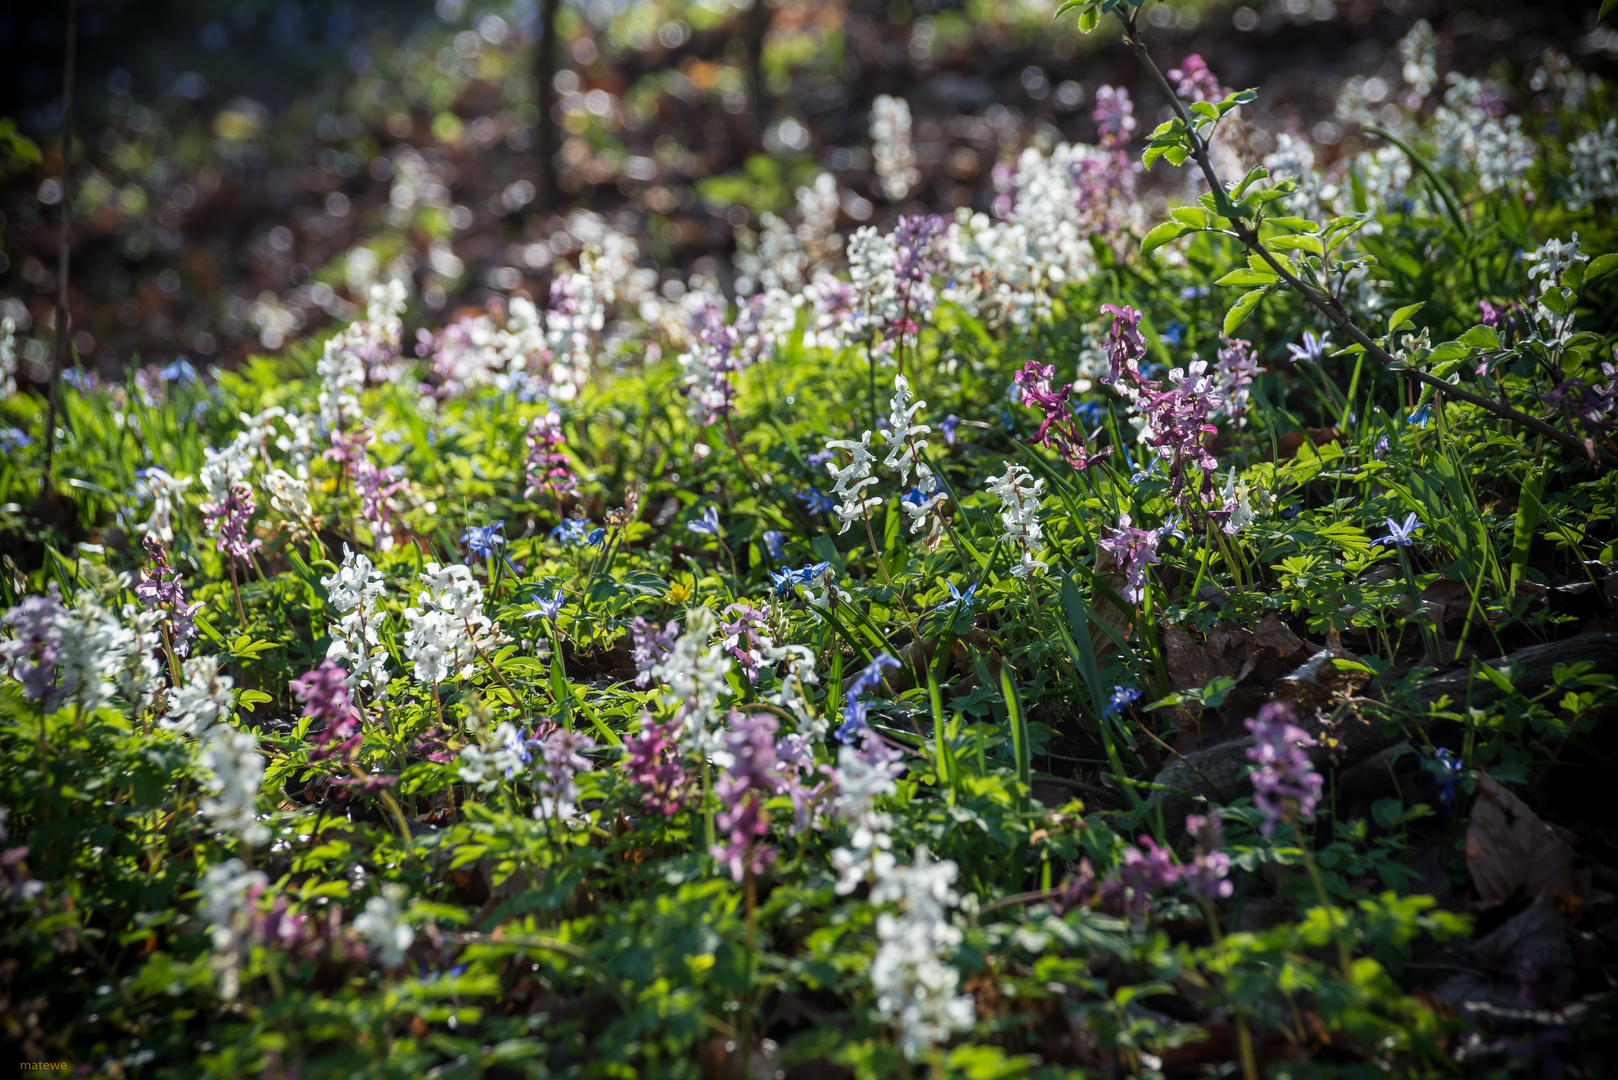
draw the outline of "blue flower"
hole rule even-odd
[[[500,533],[503,528],[503,521],[498,521],[492,525],[484,526],[471,526],[458,541],[466,545],[471,553],[486,560],[494,556],[496,546],[505,543],[505,538]]]
[[[1318,365],[1323,357],[1325,348],[1329,343],[1329,334],[1324,334],[1317,338],[1311,331],[1305,331],[1302,345],[1291,344],[1287,346],[1294,362],[1307,360]]]
[[[1178,345],[1182,342],[1187,328],[1184,323],[1177,320],[1170,322],[1161,335],[1163,341],[1169,344]]]
[[[1406,417],[1406,422],[1419,427],[1424,427],[1431,421],[1434,411],[1434,405],[1430,402],[1422,405]]]
[[[554,623],[566,602],[565,595],[559,587],[551,598],[547,600],[539,591],[531,592],[531,597],[537,606],[532,611],[525,613],[524,618],[544,617],[546,620]]]
[[[846,691],[845,700],[844,721],[835,731],[835,738],[846,744],[852,744],[858,734],[868,730],[866,718],[869,704],[861,700],[862,695],[874,689],[882,682],[884,669],[896,669],[900,667],[900,663],[885,651],[875,657],[870,665],[863,669]]]
[[[956,431],[961,422],[961,418],[951,413],[938,424],[946,445],[953,445],[956,441]]]
[[[717,508],[710,504],[704,508],[696,519],[688,523],[686,527],[690,532],[698,534],[718,537],[720,530],[720,522]]]
[[[198,381],[198,375],[194,367],[185,357],[181,356],[171,363],[162,368],[159,373],[160,380],[166,382],[176,382],[182,385],[192,384]]]
[[[1425,767],[1432,773],[1442,806],[1447,813],[1452,807],[1462,772],[1462,763],[1450,750],[1439,748],[1431,758],[1424,760]]]
[[[1121,715],[1123,710],[1142,696],[1142,691],[1136,688],[1121,686],[1115,686],[1103,711],[1102,718],[1117,715]]]
[[[822,561],[795,570],[789,569],[779,572],[769,572],[777,595],[781,595],[787,592],[795,585],[809,583],[830,569],[830,562]]]
[[[828,513],[835,509],[837,503],[832,498],[819,492],[817,488],[810,488],[807,493],[799,493],[795,497],[806,504],[806,509],[809,514]]]
[[[591,523],[586,519],[567,519],[550,531],[550,536],[567,546],[574,546],[584,543],[595,543],[594,536],[602,530],[590,531]]]
[[[1073,410],[1075,415],[1086,428],[1097,428],[1103,423],[1106,410],[1102,402],[1098,400],[1090,400],[1078,404]]]
[[[807,459],[807,463],[811,469],[818,472],[824,468],[835,456],[835,452],[829,449],[824,449],[811,454]]]
[[[1372,541],[1373,544],[1388,544],[1406,547],[1412,546],[1414,532],[1424,527],[1415,512],[1410,512],[1402,524],[1394,521],[1391,517],[1385,520],[1389,531],[1388,535]]]
[[[767,530],[762,533],[761,538],[767,553],[771,559],[780,560],[785,560],[784,543],[784,534],[777,530]]]
[[[584,541],[588,546],[600,547],[604,546],[606,532],[604,528],[599,527],[589,532]]]
[[[964,592],[959,591],[954,582],[946,582],[951,595],[952,599],[942,602],[937,609],[941,611],[959,606],[964,608],[968,608],[975,603],[974,596],[977,582],[973,582]]]
[[[31,445],[34,440],[27,433],[16,427],[0,428],[0,448],[8,452],[12,452]]]
[[[1204,285],[1198,286],[1190,286],[1180,289],[1179,298],[1186,300],[1199,298],[1207,296],[1210,290],[1208,286]]]

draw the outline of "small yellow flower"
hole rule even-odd
[[[694,580],[689,577],[676,581],[669,588],[664,598],[673,604],[680,604],[690,599],[694,593]]]

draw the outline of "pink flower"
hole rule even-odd
[[[1126,88],[1103,85],[1096,91],[1096,106],[1092,114],[1098,126],[1101,145],[1109,149],[1127,145],[1137,124],[1133,114],[1133,105]]]
[[[783,790],[783,777],[779,774],[774,737],[777,721],[767,714],[744,715],[733,712],[730,719],[731,728],[724,736],[725,745],[734,761],[720,778],[714,789],[722,807],[715,816],[715,825],[728,836],[724,843],[715,845],[711,852],[715,859],[729,867],[733,880],[740,882],[749,874],[763,874],[774,861],[775,849],[760,841],[769,834],[769,818],[764,809],[765,801]]]
[[[1098,546],[1114,555],[1118,567],[1125,575],[1127,583],[1123,593],[1123,598],[1132,603],[1139,603],[1144,596],[1147,568],[1158,562],[1157,550],[1162,534],[1159,530],[1144,530],[1133,527],[1129,514],[1120,511],[1117,529],[1100,541]]]
[[[1312,820],[1323,782],[1304,749],[1318,744],[1314,738],[1295,725],[1296,715],[1291,704],[1283,701],[1264,704],[1257,717],[1246,720],[1246,726],[1258,742],[1247,750],[1247,757],[1259,767],[1251,775],[1255,793],[1255,804],[1264,816],[1262,831],[1271,836],[1277,823],[1290,820]]]
[[[680,723],[677,718],[660,724],[647,713],[642,716],[639,733],[625,737],[622,764],[628,779],[640,789],[641,802],[650,813],[672,816],[682,810],[693,797],[692,782],[678,749],[674,734]]]
[[[303,704],[305,715],[323,723],[319,729],[310,731],[317,747],[309,754],[312,761],[335,757],[345,764],[349,763],[352,754],[363,742],[360,714],[352,704],[346,682],[349,672],[333,661],[327,659],[317,668],[289,684],[299,702]]]
[[[1146,355],[1146,342],[1138,327],[1142,314],[1130,305],[1119,306],[1108,303],[1101,306],[1102,313],[1114,315],[1114,319],[1108,335],[1109,374],[1100,380],[1103,384],[1112,385],[1126,370],[1134,380],[1140,381],[1138,362]]]
[[[1168,79],[1174,83],[1176,95],[1183,100],[1193,102],[1217,102],[1224,99],[1226,92],[1199,54],[1190,54],[1184,60],[1181,67],[1167,72]]]
[[[205,503],[201,506],[202,515],[217,528],[216,542],[218,550],[235,558],[247,558],[262,545],[262,540],[255,538],[248,541],[247,536],[251,517],[257,508],[251,487],[243,482],[231,486],[225,500],[219,504]]]

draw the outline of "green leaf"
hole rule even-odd
[[[1613,272],[1618,269],[1618,253],[1609,253],[1597,257],[1588,265],[1584,278],[1584,283],[1588,284]]]
[[[1223,322],[1222,333],[1224,337],[1232,337],[1250,314],[1254,311],[1267,289],[1258,289],[1247,293],[1237,299],[1227,312]]]
[[[1304,234],[1272,237],[1264,243],[1269,247],[1276,250],[1302,250],[1324,257],[1324,247],[1319,237]]]
[[[238,705],[252,712],[257,705],[273,702],[274,698],[270,695],[255,689],[242,690],[238,698]]]
[[[1604,0],[1598,12],[1598,22],[1602,20],[1616,8],[1618,8],[1618,0]]]
[[[1275,284],[1280,280],[1277,274],[1269,270],[1258,270],[1251,268],[1243,268],[1229,272],[1214,283],[1224,286],[1242,287],[1261,286]]]
[[[1388,329],[1390,333],[1409,323],[1414,314],[1426,304],[1425,300],[1402,307],[1395,311],[1390,318]]]
[[[1468,330],[1457,339],[1460,343],[1479,349],[1497,350],[1501,347],[1498,335],[1494,328],[1482,325],[1478,325]]]
[[[1171,221],[1164,222],[1152,229],[1144,239],[1141,246],[1141,253],[1145,255],[1170,242],[1196,229],[1179,221]]]

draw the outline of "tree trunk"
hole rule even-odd
[[[560,54],[557,25],[560,0],[540,0],[540,37],[536,47],[535,71],[539,117],[536,133],[536,209],[547,210],[555,206],[560,198],[555,160],[560,148],[560,134],[554,114],[557,100],[555,82],[560,69]]]

